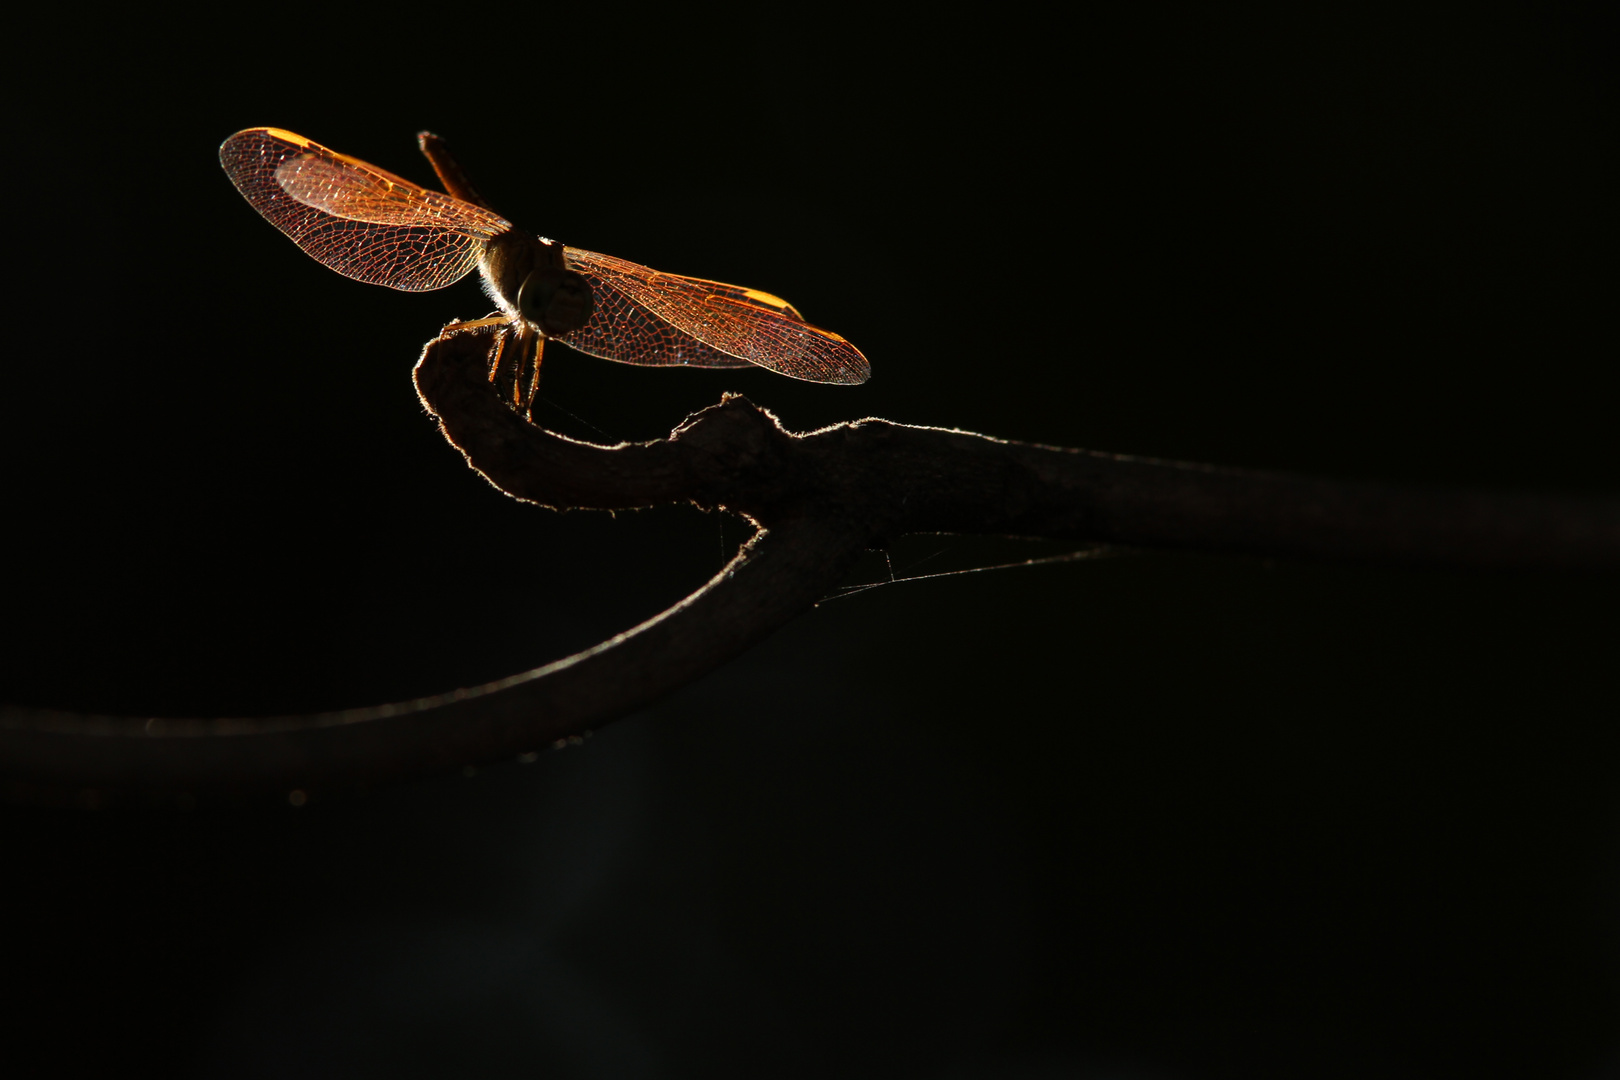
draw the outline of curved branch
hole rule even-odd
[[[423,400],[440,416],[443,432],[495,486],[517,497],[548,506],[617,509],[688,500],[705,507],[724,507],[767,523],[782,512],[845,519],[875,547],[912,532],[1012,535],[1277,557],[1482,568],[1590,570],[1620,568],[1620,499],[1413,487],[1232,469],[1006,441],[971,433],[865,419],[801,436],[784,431],[770,413],[735,395],[691,417],[665,441],[605,448],[570,440],[524,422],[484,389],[482,345],[467,343],[468,333],[429,346],[416,373]]]
[[[297,788],[359,786],[519,755],[637,709],[729,660],[831,592],[863,551],[907,532],[992,533],[1274,556],[1480,567],[1620,569],[1620,500],[1417,489],[1233,470],[1007,442],[969,433],[864,420],[805,435],[788,434],[769,413],[734,395],[692,417],[665,440],[604,448],[559,436],[524,422],[489,389],[487,330],[444,334],[427,346],[415,372],[419,393],[445,435],[491,483],[515,497],[552,507],[619,509],[682,501],[743,513],[761,529],[719,576],[668,611],[592,649],[508,679],[415,701],[324,714],[260,719],[176,720],[94,716],[0,706],[0,781],[14,798],[53,799],[81,792],[242,797]]]
[[[309,788],[361,786],[478,763],[512,758],[646,706],[737,655],[826,595],[849,569],[862,548],[835,522],[791,518],[759,532],[714,579],[670,609],[613,639],[551,664],[487,684],[406,702],[319,714],[268,718],[199,720],[97,716],[7,706],[0,713],[0,773],[13,797],[57,799],[89,789],[96,799],[116,793],[239,797]]]

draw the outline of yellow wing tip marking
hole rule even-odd
[[[246,130],[250,131],[259,132],[274,138],[291,143],[303,149],[315,144],[307,138],[284,129],[268,127]]]
[[[772,294],[760,290],[744,288],[744,295],[754,302],[779,309],[792,309],[792,305],[785,300]]]
[[[794,305],[782,298],[764,291],[744,287],[743,292],[748,301],[784,312],[796,319],[803,321],[803,316]]]

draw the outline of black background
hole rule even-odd
[[[250,211],[219,171],[214,148],[239,127],[273,124],[426,182],[411,136],[437,130],[506,217],[577,246],[779,293],[865,350],[875,377],[862,389],[800,385],[765,372],[661,372],[550,352],[540,419],[570,434],[652,438],[729,389],[746,393],[799,430],[868,414],[1068,446],[1343,476],[1570,491],[1617,489],[1615,46],[1592,8],[1471,6],[1467,15],[1312,4],[1231,12],[1144,5],[1057,22],[1008,8],[877,20],[874,8],[735,11],[303,9],[177,21],[50,12],[14,27],[9,155],[13,283],[4,397],[5,648],[0,699],[139,715],[265,714],[394,700],[513,673],[591,644],[663,608],[713,574],[742,525],[681,507],[624,515],[554,514],[504,500],[437,437],[408,380],[419,347],[444,321],[487,313],[474,284],[420,296],[361,286],[322,269]],[[883,587],[820,607],[741,660],[566,752],[297,809],[3,809],[6,1054],[44,1062],[39,1074],[230,1076],[1602,1077],[1620,1066],[1620,737],[1616,733],[1617,582],[1611,577],[1422,573],[1143,554]],[[894,552],[899,573],[1025,558],[1051,549],[921,538]],[[487,568],[478,595],[435,595],[413,578],[427,552]]]

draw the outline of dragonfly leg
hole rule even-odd
[[[493,383],[501,372],[501,355],[506,352],[506,343],[512,339],[512,333],[508,330],[504,330],[495,335],[495,347],[489,351],[489,381]]]
[[[514,410],[526,410],[533,394],[533,373],[541,336],[531,328],[521,323],[514,323],[502,333],[491,355],[490,380],[495,384],[498,395],[509,403]]]
[[[467,331],[487,326],[508,324],[512,321],[509,316],[496,314],[488,317],[475,320],[453,322],[445,325],[441,331],[441,337],[451,334]]]
[[[485,326],[500,326],[489,354],[488,378],[502,397],[509,397],[514,410],[523,410],[525,417],[531,416],[532,404],[538,388],[544,337],[531,326],[503,315],[476,320],[449,324],[441,332],[441,337]]]
[[[494,315],[482,319],[452,322],[444,326],[440,332],[440,341],[452,335],[491,326],[509,327],[512,321],[507,315]],[[502,330],[496,334],[489,361],[489,378],[491,382],[496,381],[502,354],[510,330]]]
[[[528,353],[533,347],[531,339],[537,335],[519,334],[519,352],[513,364],[512,391],[512,404],[514,409],[523,407],[525,394],[523,385],[528,366],[525,361]]]
[[[534,340],[532,364],[526,365],[530,375],[523,408],[525,418],[532,420],[532,404],[537,393],[540,380],[542,362],[545,345],[545,339],[542,335],[534,334]]]

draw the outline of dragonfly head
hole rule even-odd
[[[517,305],[520,315],[548,337],[560,336],[585,325],[594,311],[594,301],[589,284],[583,276],[573,271],[552,267],[539,267],[529,273],[519,287]]]

